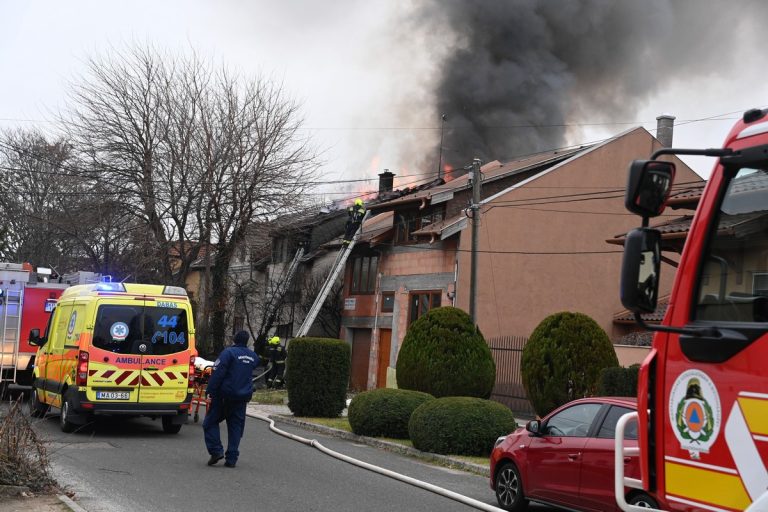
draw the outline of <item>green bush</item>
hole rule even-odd
[[[497,438],[510,433],[517,427],[512,412],[505,406],[497,402],[470,397],[446,397],[425,402],[414,411],[409,422],[409,434],[414,446],[420,450],[434,453],[447,454],[486,456],[490,453]]]
[[[339,417],[346,404],[346,396],[351,366],[349,345],[342,340],[321,338],[303,337],[291,340],[288,345],[286,369],[286,381],[288,396],[288,406],[294,415],[306,417]]]
[[[490,350],[478,328],[474,326],[468,314],[461,310],[453,307],[439,307],[431,310],[425,315],[416,320],[408,329],[399,352],[396,367],[397,388],[426,392],[436,397],[453,396],[467,396],[489,398],[494,385],[496,369]]]
[[[601,369],[600,378],[600,383],[598,393],[603,396],[637,397],[639,365],[633,365],[627,368],[623,367],[613,367]]]
[[[580,313],[560,312],[545,318],[535,329],[524,348],[522,356],[522,378],[530,401],[537,413],[542,416],[573,399],[593,395],[597,392],[600,376],[600,372],[603,368],[619,366],[612,343],[603,329],[588,316]]]
[[[419,406],[429,400],[434,400],[434,397],[426,393],[415,391],[398,389],[383,388],[361,393],[355,396],[349,406],[348,413],[348,419],[353,432],[359,435],[372,436],[380,436],[404,439],[409,438],[408,423],[412,412]]]

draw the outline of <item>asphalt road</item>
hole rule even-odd
[[[163,434],[159,421],[144,418],[100,420],[94,427],[75,434],[63,434],[58,427],[58,416],[36,420],[36,429],[49,443],[52,462],[57,480],[75,492],[78,504],[90,512],[139,511],[381,511],[468,511],[471,507],[335,459],[315,449],[271,432],[265,422],[248,417],[238,467],[231,469],[223,466],[207,467],[201,424],[189,423],[176,435]],[[417,460],[369,447],[283,425],[278,427],[304,437],[317,439],[325,446],[349,456],[465,495],[495,506],[495,498],[486,478],[459,471],[429,465]]]

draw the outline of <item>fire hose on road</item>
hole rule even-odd
[[[406,476],[384,468],[355,459],[325,447],[321,443],[314,439],[309,439],[278,429],[275,425],[275,421],[266,416],[255,413],[249,413],[249,416],[259,419],[268,423],[270,430],[280,435],[307,445],[311,446],[332,457],[365,469],[426,490],[461,503],[479,510],[490,512],[504,512],[503,509],[492,506],[474,499],[414,478]]]

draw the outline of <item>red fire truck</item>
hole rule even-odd
[[[0,396],[5,396],[9,388],[30,386],[34,359],[37,348],[28,344],[28,335],[31,329],[37,328],[43,333],[59,296],[68,284],[37,282],[37,279],[30,280],[34,273],[32,267],[26,264],[0,263]]]
[[[625,503],[625,486],[642,489],[656,497],[661,509],[685,511],[768,511],[768,110],[752,109],[731,130],[722,149],[695,150],[666,148],[655,152],[650,160],[632,162],[626,197],[626,208],[643,217],[642,227],[627,233],[622,271],[621,294],[623,305],[633,312],[638,323],[655,332],[651,351],[639,370],[638,412],[621,417],[616,430],[615,488],[618,505],[625,511],[643,510]],[[706,155],[718,160],[703,192],[682,251],[665,318],[660,326],[645,325],[640,314],[655,311],[662,254],[670,239],[649,226],[649,219],[662,213],[674,179],[675,165],[662,159],[663,155]],[[628,421],[638,421],[640,436],[636,450],[623,447],[624,430]],[[642,479],[624,478],[624,461],[634,451],[640,458]]]

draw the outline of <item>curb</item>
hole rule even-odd
[[[71,511],[76,512],[88,512],[81,507],[66,495],[58,495],[59,500],[68,507]]]
[[[357,435],[346,431],[312,423],[290,417],[277,415],[266,415],[276,422],[292,425],[308,430],[329,435],[351,441],[364,444],[381,449],[413,457],[428,462],[435,462],[454,469],[458,469],[483,476],[489,477],[490,473],[489,467],[464,461],[448,456],[426,452],[400,444],[369,437]]]

